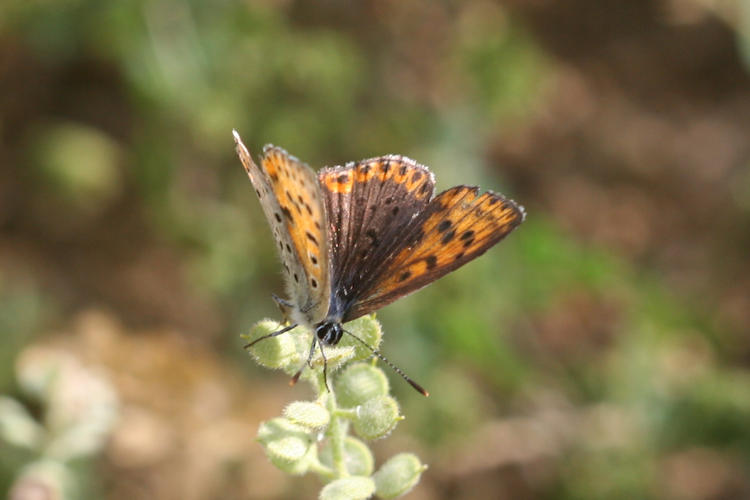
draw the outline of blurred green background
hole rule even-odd
[[[406,419],[388,439],[374,443],[377,458],[414,450],[430,467],[410,499],[750,499],[750,2],[709,0],[525,2],[226,0],[207,2],[176,0],[5,0],[0,6],[0,488],[15,500],[63,491],[67,498],[250,499],[317,498],[315,478],[288,478],[269,465],[254,437],[259,421],[276,416],[289,401],[309,397],[305,387],[289,388],[285,375],[261,370],[243,352],[239,335],[263,317],[279,317],[269,294],[283,290],[275,248],[254,193],[234,151],[231,130],[235,127],[256,154],[265,142],[280,145],[317,168],[388,153],[404,154],[432,167],[441,190],[463,182],[503,192],[527,207],[528,220],[496,249],[423,291],[386,308],[378,315],[385,329],[384,353],[433,393],[427,400],[392,377]]]

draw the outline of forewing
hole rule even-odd
[[[327,314],[330,289],[328,247],[325,231],[325,210],[315,172],[282,149],[267,145],[258,168],[238,134],[234,132],[238,154],[256,191],[277,243],[286,276],[287,290],[290,298],[299,308],[310,323],[321,321]]]
[[[373,311],[423,287],[481,255],[505,237],[524,220],[525,214],[523,207],[497,193],[489,192],[479,195],[477,187],[457,186],[443,192],[430,201],[426,209],[416,216],[402,232],[399,248],[390,258],[372,286],[362,292],[357,301],[351,306],[345,319],[350,320]]]
[[[434,178],[427,168],[405,157],[391,155],[365,160],[340,167],[323,169],[318,174],[325,201],[328,223],[329,244],[331,253],[332,297],[330,313],[344,315],[351,304],[355,302],[363,291],[372,287],[384,270],[384,265],[398,252],[404,229],[410,225],[414,216],[426,208],[434,190]]]

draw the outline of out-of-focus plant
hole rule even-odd
[[[3,450],[2,468],[10,471],[13,477],[9,498],[54,498],[58,499],[77,498],[85,487],[80,482],[80,467],[84,460],[100,452],[115,421],[118,404],[116,394],[108,382],[98,374],[83,366],[73,356],[58,350],[32,347],[24,351],[17,360],[15,373],[18,387],[18,398],[0,394],[0,446]]]
[[[381,369],[365,360],[372,356],[372,351],[346,335],[336,347],[326,347],[326,360],[318,352],[300,378],[309,381],[316,393],[315,401],[294,401],[284,409],[283,416],[261,423],[257,436],[271,462],[282,471],[294,475],[314,472],[326,483],[319,496],[326,500],[368,498],[375,495],[381,498],[395,498],[409,492],[419,481],[421,474],[426,468],[414,454],[398,453],[374,472],[374,456],[365,442],[348,434],[351,429],[361,438],[369,441],[387,436],[402,418],[397,401],[391,396],[388,380]],[[312,333],[299,326],[290,333],[263,340],[249,350],[260,365],[294,374],[307,359]],[[348,323],[347,328],[370,346],[377,347],[382,339],[382,327],[371,315]],[[279,329],[281,325],[269,319],[256,324],[249,334],[242,337],[251,342]],[[328,384],[323,368],[327,364]]]

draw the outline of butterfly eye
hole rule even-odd
[[[323,323],[317,326],[315,330],[316,337],[325,344],[330,345],[336,345],[340,340],[343,334],[343,330],[340,324],[336,323],[328,322],[327,323]]]

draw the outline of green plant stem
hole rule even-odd
[[[352,419],[356,417],[357,416],[357,412],[356,408],[338,408],[336,411],[336,416],[341,417],[348,419]]]
[[[320,476],[330,480],[333,480],[337,478],[335,471],[329,467],[321,463],[316,456],[310,463],[310,470]]]
[[[329,438],[331,447],[333,464],[337,478],[349,477],[349,473],[346,467],[344,447],[345,432],[345,428],[340,421],[341,417],[339,416],[336,401],[335,394],[332,389],[327,398],[327,408],[331,417],[327,433]]]

